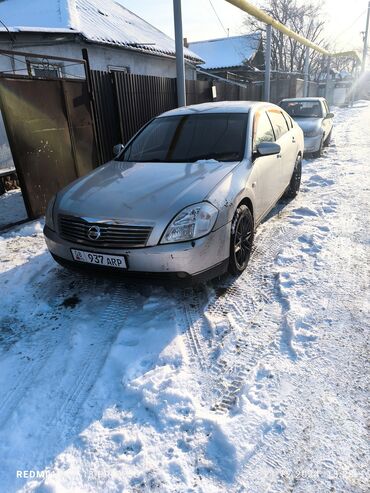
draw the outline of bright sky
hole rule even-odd
[[[230,29],[230,35],[235,35],[243,33],[242,23],[244,15],[240,10],[223,0],[186,0],[182,0],[183,22],[184,37],[191,41],[221,37],[226,35],[210,3],[212,3],[225,29]],[[341,50],[362,49],[362,38],[360,32],[365,30],[366,15],[368,0],[318,0],[323,7],[326,14],[328,38],[336,41],[336,49]],[[117,0],[122,4],[164,32],[173,37],[173,0]]]

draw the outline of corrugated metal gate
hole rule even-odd
[[[21,186],[24,200],[29,217],[36,218],[44,213],[48,202],[52,195],[78,177],[85,174],[97,165],[97,157],[87,82],[83,80],[62,79],[56,80],[37,79],[18,76],[2,77],[0,79],[0,96],[1,108],[14,162]]]
[[[131,137],[146,123],[152,118],[164,112],[177,107],[176,79],[161,77],[138,75],[115,71],[111,73],[92,70],[91,75],[94,114],[96,122],[100,164],[112,159],[112,147],[119,142],[126,144]],[[219,81],[186,80],[187,105],[214,101],[259,99],[261,87],[251,83],[248,87],[242,87]],[[213,99],[212,86],[216,86],[216,97]]]
[[[113,146],[123,141],[122,140],[120,132],[119,118],[115,92],[113,85],[114,81],[111,73],[103,71],[99,71],[91,70],[90,75],[93,104],[93,110],[97,135],[97,144],[99,155],[99,162],[103,163],[111,159]]]
[[[176,80],[168,78],[151,76],[143,76],[132,74],[128,74],[121,72],[113,72],[115,86],[118,106],[119,121],[120,125],[122,140],[125,143],[146,123],[152,118],[163,112],[177,107],[176,88]]]
[[[187,105],[198,104],[206,102],[209,102],[213,100],[212,94],[212,90],[211,85],[209,81],[191,80],[186,80],[186,99]]]
[[[169,78],[131,74],[123,72],[108,72],[92,70],[90,79],[92,88],[93,110],[96,124],[99,155],[100,164],[112,159],[112,149],[115,144],[120,143],[126,144],[131,137],[146,123],[152,118],[163,112],[176,107],[176,80]]]

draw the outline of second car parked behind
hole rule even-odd
[[[302,129],[304,133],[304,150],[305,154],[311,154],[315,157],[320,157],[322,153],[323,147],[329,145],[331,139],[333,124],[333,120],[334,114],[330,112],[328,104],[324,97],[311,97],[309,98],[295,98],[283,99],[279,104],[298,124]]]

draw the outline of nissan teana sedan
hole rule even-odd
[[[305,154],[311,154],[315,157],[319,157],[322,155],[323,147],[328,146],[330,142],[332,134],[334,114],[330,112],[328,104],[325,98],[319,97],[311,97],[307,98],[295,98],[283,99],[279,104],[294,120],[302,129],[304,133],[304,150]]]
[[[303,149],[303,132],[284,110],[272,104],[240,101],[194,105],[166,112],[150,121],[124,147],[120,145],[118,154],[114,159],[66,187],[51,200],[47,210],[44,232],[48,248],[56,261],[66,266],[86,266],[119,271],[123,274],[163,274],[177,279],[204,280],[229,272],[239,274],[246,268],[251,251],[255,228],[283,195],[293,197],[299,192]]]

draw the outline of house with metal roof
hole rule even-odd
[[[1,0],[0,5],[0,49],[12,50],[78,59],[82,59],[82,48],[87,49],[91,69],[107,71],[119,70],[137,74],[176,77],[175,54],[175,44],[174,40],[120,4],[112,0]],[[33,75],[44,75],[48,70],[53,76],[76,75],[81,68],[67,63],[52,61],[45,62],[31,57],[27,60],[27,66],[15,57],[7,57],[1,56],[0,72],[26,73],[31,71]],[[195,66],[203,61],[200,57],[189,50],[185,48],[186,78],[195,79]]]
[[[264,69],[264,55],[262,41],[262,36],[260,32],[256,33],[187,43],[187,46],[205,62],[199,67],[212,74],[229,79],[242,80],[254,79],[254,73]]]

